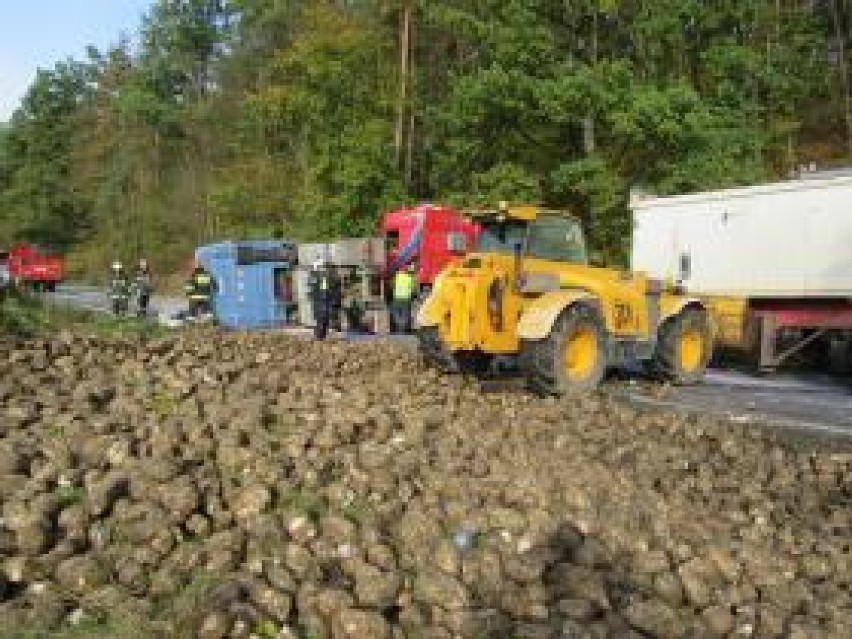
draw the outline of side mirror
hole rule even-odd
[[[683,281],[689,279],[691,275],[691,254],[687,252],[683,252],[679,257],[679,271],[678,280]]]
[[[446,241],[447,239],[447,250],[452,253],[463,254],[468,250],[466,238],[462,233],[456,232],[447,233]]]

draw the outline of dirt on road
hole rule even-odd
[[[386,342],[320,344],[291,337],[196,331],[154,340],[107,341],[67,334],[45,341],[0,341],[0,628],[36,629],[60,636],[164,637],[443,638],[627,638],[780,637],[846,639],[852,635],[852,455],[816,445],[786,443],[776,435],[701,416],[635,409],[601,395],[557,401],[509,391],[485,392],[475,380],[444,376],[421,367],[409,348]]]

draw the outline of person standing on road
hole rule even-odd
[[[322,258],[318,258],[313,264],[308,282],[314,318],[314,334],[316,339],[322,340],[326,338],[335,314],[339,313],[341,289],[340,284],[335,274]]]
[[[328,266],[331,284],[331,304],[330,308],[331,314],[329,322],[329,327],[337,331],[342,331],[342,321],[341,321],[343,305],[343,282],[337,270]]]
[[[122,315],[127,311],[128,303],[131,291],[131,284],[126,272],[120,261],[115,261],[112,265],[112,269],[109,287],[109,295],[111,303],[111,308],[114,315]]]
[[[405,269],[401,269],[396,272],[393,281],[393,297],[391,309],[392,313],[394,327],[396,332],[406,333],[410,332],[412,320],[411,315],[414,296],[416,288],[415,268],[414,264],[410,264]]]
[[[190,316],[196,319],[200,318],[204,314],[208,314],[212,312],[212,297],[215,290],[215,282],[211,274],[206,270],[202,264],[197,263],[190,277],[185,286],[185,290],[188,298]]]
[[[0,304],[4,301],[10,289],[12,281],[7,262],[3,261],[0,261]]]
[[[139,260],[134,278],[134,286],[137,298],[137,314],[141,317],[147,316],[151,296],[153,289],[153,282],[149,266],[147,260],[143,258]]]

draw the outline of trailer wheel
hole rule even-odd
[[[825,367],[832,375],[847,376],[852,372],[852,342],[847,338],[843,339],[825,339],[825,356],[824,354]]]
[[[712,334],[707,314],[703,309],[688,308],[665,321],[659,330],[656,350],[651,365],[652,372],[666,380],[683,385],[698,383],[703,377],[712,355]]]
[[[589,392],[598,387],[604,376],[607,366],[606,338],[602,322],[594,308],[584,304],[572,306],[563,311],[546,338],[538,340],[522,340],[520,365],[530,387],[537,392],[553,395],[571,395]]]

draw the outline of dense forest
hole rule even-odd
[[[629,239],[628,193],[635,188],[670,194],[781,177],[799,165],[843,163],[852,144],[848,46],[852,43],[852,7],[844,0],[157,0],[139,27],[138,38],[40,72],[10,122],[0,127],[0,242],[35,241],[67,251],[77,273],[100,272],[117,255],[129,259],[145,254],[164,270],[182,268],[196,244],[224,238],[281,235],[298,240],[370,233],[380,212],[403,202],[442,201],[468,207],[504,199],[573,208],[582,215],[593,244],[613,261],[622,258]]]

